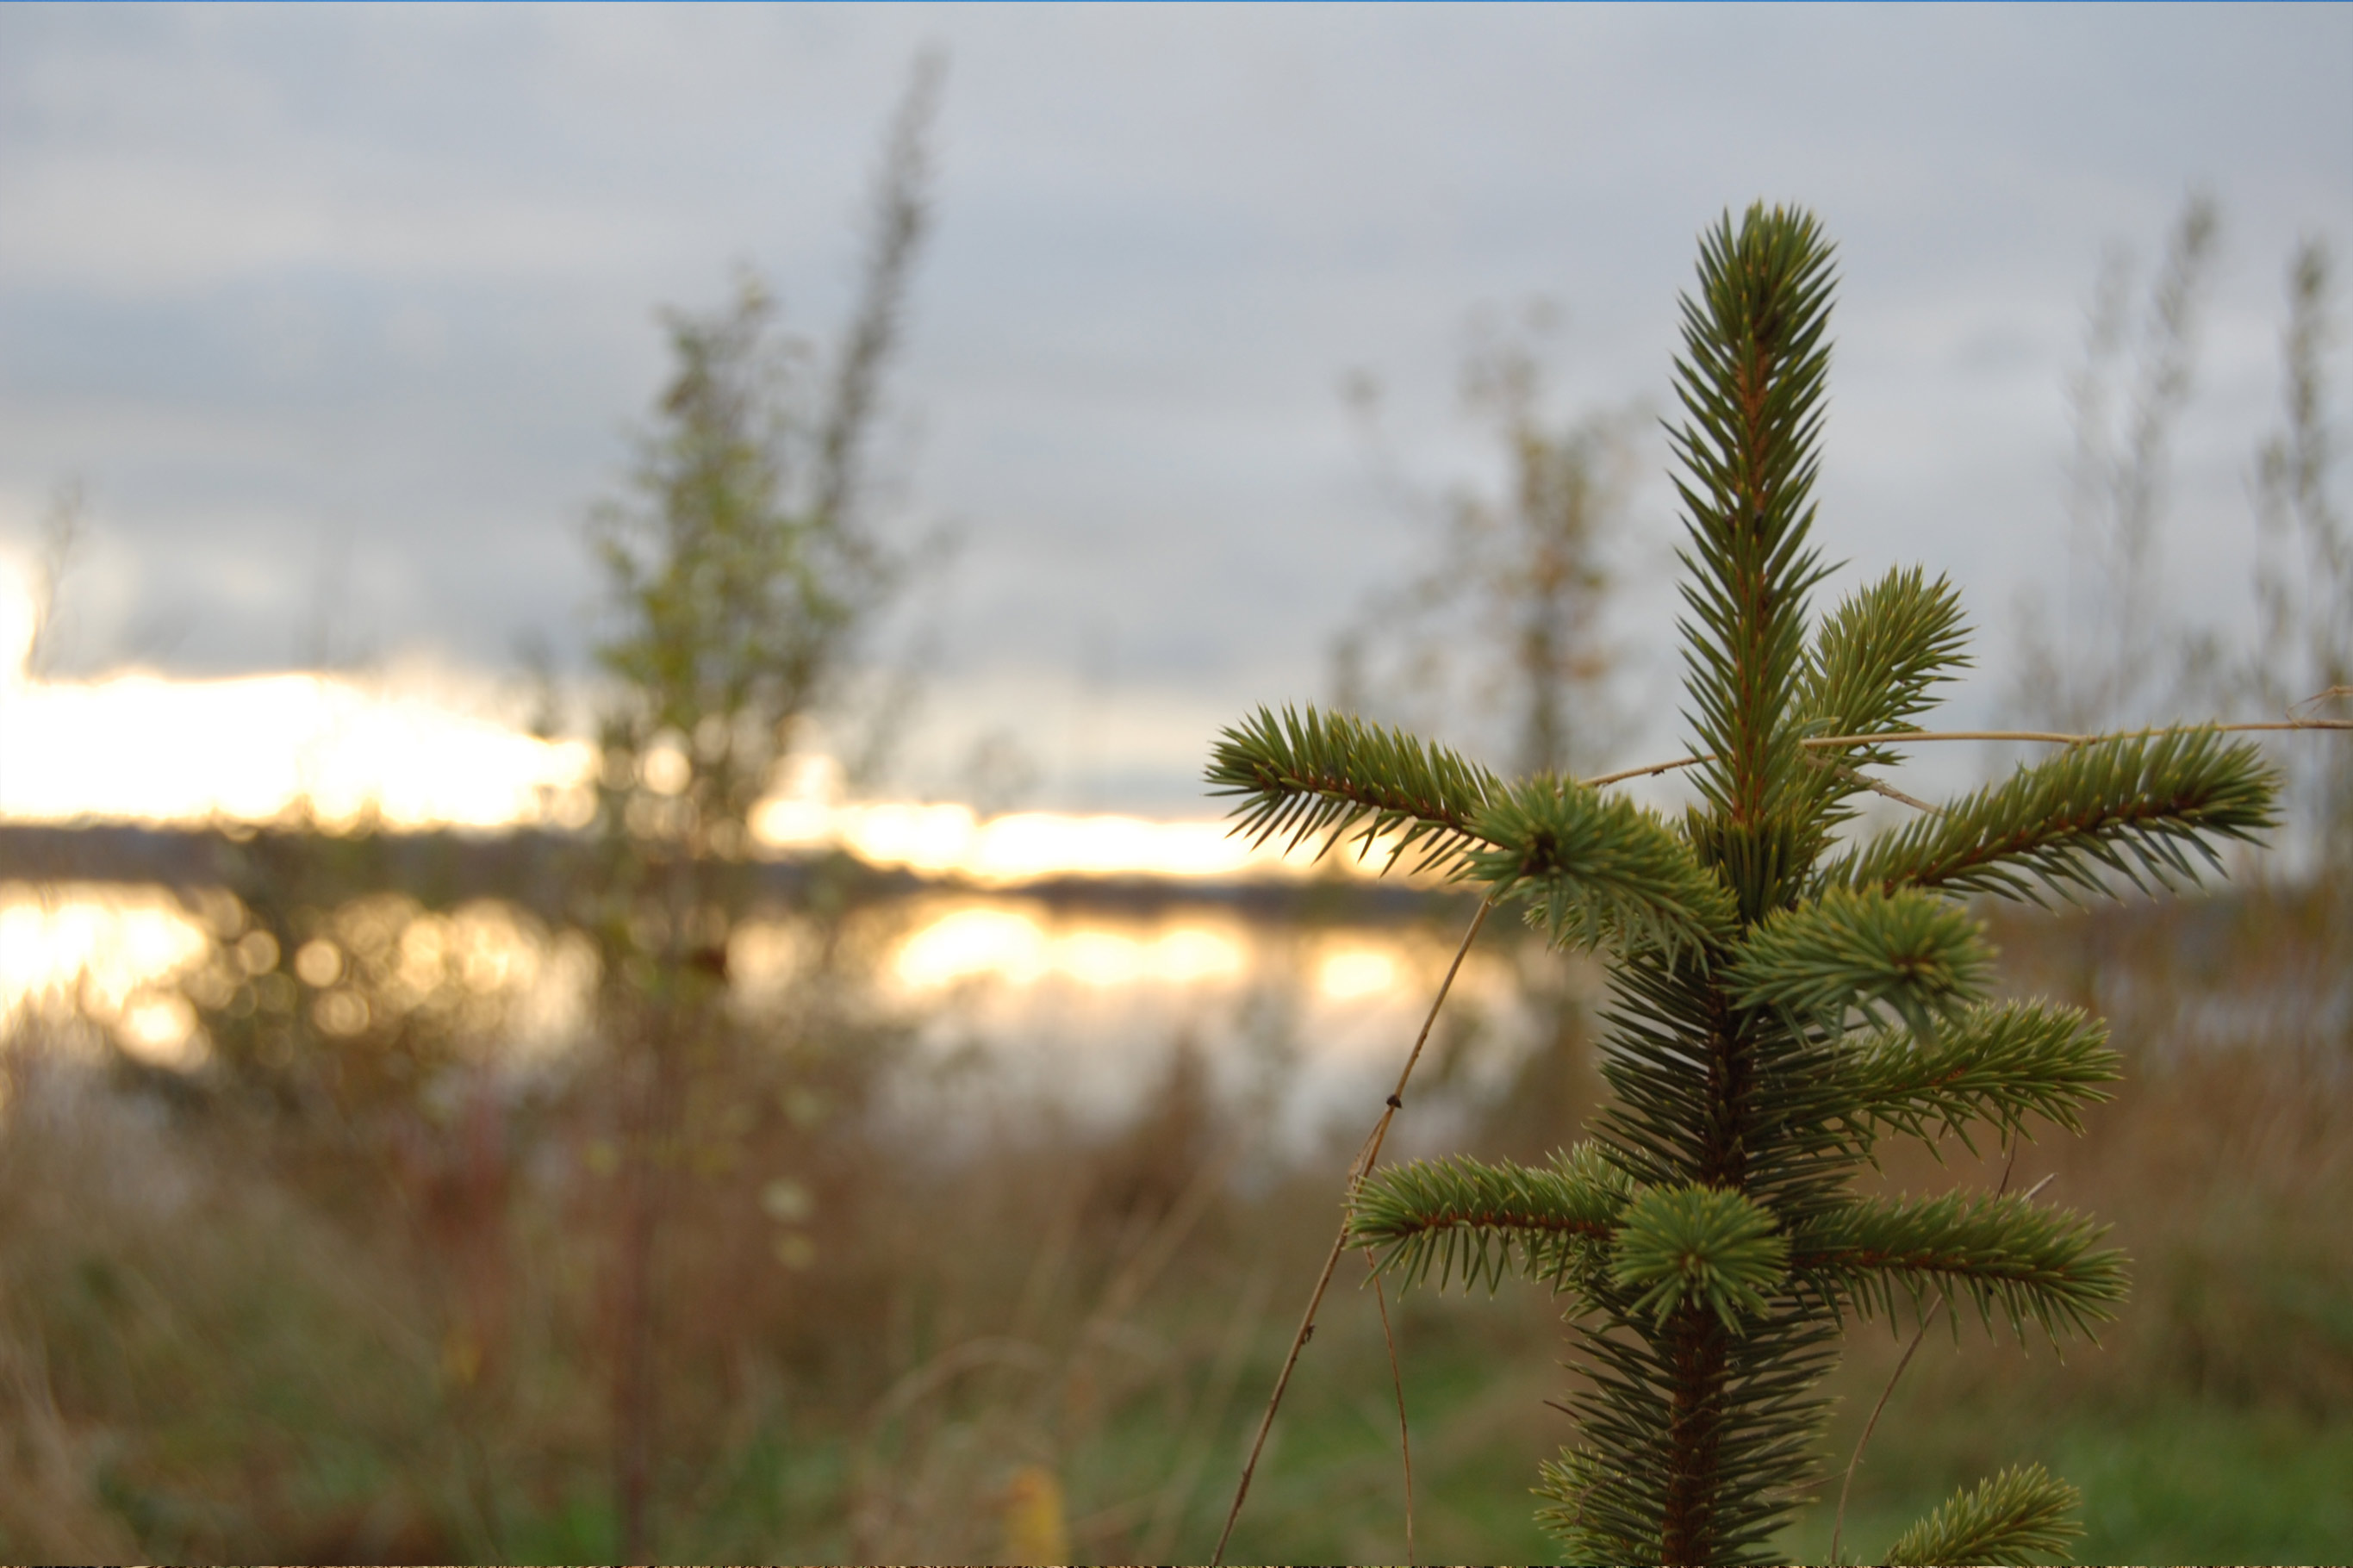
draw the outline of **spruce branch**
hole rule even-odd
[[[1845,736],[1902,731],[1912,718],[1933,706],[1930,690],[1971,663],[1962,648],[1968,633],[1957,592],[1942,575],[1932,581],[1918,566],[1898,569],[1841,603],[1823,622],[1800,678],[1797,704],[1808,725],[1825,734]],[[1881,763],[1894,758],[1876,750],[1856,760]]]
[[[1884,1560],[1888,1564],[1921,1568],[1995,1563],[2019,1563],[2039,1554],[2063,1555],[2082,1530],[2069,1516],[2081,1505],[2081,1494],[2075,1487],[2052,1478],[2038,1464],[2012,1468],[1967,1491],[1958,1494],[1897,1539]]]
[[[1655,1525],[1624,1507],[1609,1462],[1593,1446],[1565,1447],[1556,1458],[1540,1463],[1537,1494],[1550,1500],[1536,1513],[1536,1521],[1561,1547],[1560,1562],[1594,1563],[1644,1563],[1659,1555]]]
[[[1956,1135],[1975,1153],[1968,1128],[1974,1122],[1990,1123],[2004,1140],[2025,1133],[2027,1118],[2037,1116],[2080,1135],[2080,1110],[2107,1099],[2102,1086],[2121,1079],[2121,1058],[2107,1044],[2106,1026],[2078,1009],[2035,1003],[2009,1003],[1971,1007],[1926,1037],[1894,1030],[1877,1031],[1852,1046],[1843,1073],[1858,1120],[1901,1131],[1931,1144],[1940,1132]]]
[[[1766,1312],[1767,1293],[1780,1285],[1789,1256],[1788,1237],[1778,1230],[1773,1215],[1742,1194],[1721,1189],[1690,1186],[1647,1189],[1628,1207],[1615,1249],[1611,1281],[1632,1297],[1630,1310],[1650,1316],[1662,1328],[1672,1312],[1686,1304],[1706,1309],[1729,1333],[1740,1333],[1745,1320]]]
[[[1753,931],[1725,977],[1729,994],[1743,1006],[1778,1006],[1797,1014],[1838,1018],[1852,1005],[1873,1015],[1885,1006],[1922,1036],[1933,1033],[1936,1019],[1951,1015],[1984,989],[1992,962],[1980,924],[1961,910],[1930,894],[1908,889],[1893,894],[1833,889],[1813,903],[1773,915]]]
[[[2022,1198],[1962,1192],[1929,1199],[1856,1199],[1805,1225],[1792,1239],[1788,1270],[1849,1299],[1865,1317],[1895,1311],[1895,1291],[1904,1289],[1916,1310],[1928,1292],[1939,1289],[1968,1296],[1990,1331],[1998,1310],[2021,1341],[2030,1319],[2055,1342],[2063,1331],[2091,1336],[2094,1323],[2111,1319],[2126,1292],[2127,1275],[2122,1252],[2095,1248],[2106,1227],[2073,1211],[2037,1206]]]
[[[2101,872],[2113,872],[2137,888],[2169,888],[2198,879],[2197,858],[2219,866],[2213,842],[2227,839],[2253,842],[2257,832],[2275,826],[2276,773],[2252,743],[2224,742],[2215,730],[2202,727],[2108,737],[2077,746],[1952,803],[1945,811],[1854,849],[1825,869],[1821,880],[1830,887],[1933,888],[1954,891],[1990,891],[2039,901],[2046,886],[2067,895],[2109,891]]]
[[[1495,897],[1529,900],[1530,916],[1558,946],[1592,947],[1612,938],[1623,945],[1674,952],[1726,940],[1732,931],[1732,908],[1722,884],[1697,862],[1687,844],[1652,810],[1577,784],[1540,776],[1497,792],[1468,826],[1474,846],[1466,852],[1460,874],[1489,885]]]
[[[1821,625],[1801,673],[1796,705],[1802,727],[1820,735],[1899,734],[1913,728],[1911,718],[1932,706],[1929,691],[1971,662],[1961,649],[1967,632],[1957,593],[1944,577],[1929,582],[1921,568],[1897,569],[1841,603]],[[1939,809],[1859,770],[1863,766],[1894,766],[1905,759],[1892,745],[1852,742],[1834,749],[1800,743],[1816,775],[1815,791],[1836,821],[1848,816],[1841,804],[1857,792],[1871,791],[1930,814]]]
[[[1261,845],[1280,835],[1293,847],[1321,835],[1329,847],[1352,834],[1362,855],[1385,837],[1393,837],[1386,869],[1419,846],[1418,871],[1438,867],[1488,885],[1494,896],[1525,899],[1556,943],[1589,946],[1609,939],[1675,949],[1717,938],[1727,930],[1729,910],[1721,889],[1653,811],[1568,781],[1539,776],[1506,789],[1491,773],[1447,750],[1393,729],[1313,708],[1260,712],[1221,736],[1208,774],[1213,794],[1238,797],[1236,830]]]
[[[1282,836],[1291,848],[1321,834],[1325,852],[1354,829],[1362,856],[1382,837],[1396,833],[1388,868],[1418,845],[1423,850],[1417,870],[1455,862],[1475,843],[1472,820],[1502,786],[1491,773],[1447,750],[1396,730],[1342,714],[1323,713],[1311,705],[1303,713],[1286,706],[1280,715],[1262,706],[1254,716],[1222,732],[1206,776],[1212,795],[1237,797],[1235,831],[1249,835],[1255,846]]]
[[[1350,1239],[1375,1249],[1380,1272],[1398,1274],[1407,1285],[1427,1281],[1434,1270],[1441,1291],[1459,1275],[1466,1291],[1483,1282],[1491,1292],[1511,1273],[1564,1289],[1576,1270],[1598,1265],[1630,1194],[1630,1183],[1589,1142],[1557,1154],[1546,1168],[1460,1158],[1415,1162],[1380,1173],[1361,1186],[1352,1208]]]

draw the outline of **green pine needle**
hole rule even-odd
[[[2080,1134],[2080,1110],[2107,1099],[2102,1086],[2121,1079],[2121,1057],[2107,1045],[2106,1026],[2077,1009],[2031,1002],[1974,1006],[1923,1038],[1900,1031],[1882,1031],[1854,1045],[1844,1073],[1854,1101],[1854,1119],[1907,1133],[1932,1146],[1939,1131],[1956,1135],[1975,1153],[1968,1129],[1972,1122],[1990,1123],[2004,1138],[2025,1133],[2027,1118],[2036,1116]]]
[[[1825,870],[1829,886],[1985,891],[2041,901],[2039,883],[2069,894],[2109,891],[2101,873],[2111,872],[2137,888],[2170,887],[2197,880],[2196,857],[2218,866],[2212,840],[2249,840],[2274,825],[2279,777],[2253,743],[2229,742],[2210,727],[2118,735],[2078,745],[1957,801],[1941,812],[1861,847]]]
[[[1505,896],[1529,899],[1531,917],[1558,946],[1590,947],[1614,938],[1620,946],[1676,952],[1727,939],[1733,928],[1732,906],[1722,885],[1653,811],[1575,783],[1539,777],[1514,786],[1490,800],[1471,826],[1480,846],[1468,853],[1463,872]]]
[[[1930,582],[1921,566],[1891,570],[1885,577],[1840,604],[1820,627],[1800,679],[1799,705],[1810,731],[1825,736],[1896,732],[1934,705],[1929,691],[1971,664],[1963,648],[1968,631],[1956,589],[1942,575]],[[1894,761],[1892,753],[1875,760]]]
[[[1653,811],[1569,781],[1542,776],[1506,789],[1492,773],[1451,752],[1398,731],[1309,707],[1303,711],[1265,710],[1222,734],[1208,774],[1213,794],[1239,796],[1236,829],[1260,845],[1282,836],[1289,847],[1322,837],[1322,853],[1352,834],[1362,856],[1388,837],[1388,870],[1418,847],[1417,870],[1438,868],[1490,885],[1499,895],[1530,900],[1534,917],[1560,945],[1593,946],[1606,940],[1674,952],[1728,935],[1732,910],[1722,888]]]
[[[1933,1294],[1951,1290],[1973,1303],[1989,1330],[1999,1313],[2022,1342],[2030,1320],[2054,1342],[2064,1332],[2091,1336],[2094,1324],[2109,1320],[2126,1294],[2128,1279],[2123,1253],[2096,1247],[2107,1227],[2074,1211],[2039,1206],[2020,1196],[1958,1191],[1934,1198],[1854,1199],[1803,1226],[1793,1240],[1788,1269],[1851,1300],[1862,1314],[1894,1313],[1896,1290],[1906,1293],[1915,1311]]]
[[[1622,1479],[1612,1472],[1603,1456],[1591,1447],[1564,1447],[1556,1458],[1541,1464],[1536,1495],[1548,1500],[1536,1513],[1536,1521],[1561,1547],[1556,1562],[1578,1563],[1643,1563],[1662,1557],[1656,1523],[1624,1506]]]
[[[1926,1520],[1906,1531],[1893,1545],[1883,1562],[1906,1568],[1954,1568],[1954,1564],[2022,1563],[2042,1555],[2063,1557],[2083,1530],[2070,1516],[2081,1504],[2081,1494],[2073,1486],[2051,1477],[2038,1463],[2010,1468],[1949,1500]]]
[[[1984,991],[1993,958],[1978,922],[1942,899],[1913,889],[1886,895],[1875,889],[1857,893],[1834,889],[1811,904],[1774,915],[1755,930],[1725,976],[1728,992],[1740,1005],[1781,1007],[1800,1015],[1827,1016],[1834,1023],[1851,1006],[1873,1013],[1884,1005],[1922,1035]]]
[[[1249,835],[1255,846],[1283,837],[1286,850],[1322,835],[1324,854],[1355,828],[1360,856],[1386,835],[1397,835],[1385,870],[1417,846],[1424,851],[1416,869],[1455,864],[1475,842],[1471,821],[1502,786],[1491,773],[1447,750],[1392,729],[1308,707],[1303,714],[1286,706],[1279,717],[1268,708],[1220,734],[1207,777],[1212,795],[1238,796],[1236,831]]]
[[[1807,594],[1826,574],[1807,544],[1829,360],[1828,318],[1834,284],[1831,252],[1810,214],[1751,207],[1736,230],[1729,215],[1702,238],[1699,292],[1683,299],[1683,353],[1676,362],[1676,395],[1687,417],[1670,436],[1683,471],[1674,480],[1688,520],[1684,561],[1686,684],[1702,751],[1714,759],[1697,773],[1702,794],[1728,816],[1746,822],[1767,815],[1799,779],[1791,709],[1796,677],[1803,663]]]
[[[1495,1288],[1511,1274],[1568,1294],[1583,1385],[1567,1398],[1580,1441],[1543,1469],[1541,1519],[1567,1562],[1760,1563],[1815,1479],[1830,1404],[1820,1389],[1848,1321],[1947,1299],[2016,1332],[2089,1333],[2126,1295],[2126,1264],[2090,1217],[2000,1194],[1862,1200],[1850,1190],[1882,1135],[2021,1137],[2036,1118],[2074,1131],[2120,1066],[2099,1025],[2071,1008],[1985,1002],[1992,955],[1962,895],[2036,899],[2189,882],[2222,845],[2270,827],[2279,782],[2255,748],[2203,727],[2084,742],[1871,842],[1833,847],[1867,768],[1892,764],[1940,685],[1963,666],[1964,618],[1947,581],[1898,569],[1848,597],[1810,634],[1809,596],[1827,574],[1810,542],[1830,354],[1832,252],[1810,214],[1759,205],[1705,232],[1675,367],[1686,706],[1699,802],[1677,820],[1557,777],[1506,782],[1441,747],[1343,715],[1261,710],[1219,741],[1208,776],[1257,841],[1353,840],[1519,900],[1556,944],[1610,949],[1612,993],[1598,1055],[1610,1094],[1585,1142],[1541,1168],[1457,1159],[1412,1163],[1369,1177],[1353,1197],[1347,1236],[1403,1279]],[[2009,1472],[1951,1502],[1895,1547],[1901,1563],[2010,1562],[2064,1546],[2074,1492],[2031,1468]]]
[[[1351,1241],[1377,1248],[1377,1266],[1410,1284],[1426,1281],[1434,1270],[1441,1291],[1459,1275],[1466,1290],[1484,1282],[1491,1292],[1512,1272],[1564,1289],[1579,1268],[1598,1267],[1630,1191],[1629,1183],[1592,1144],[1579,1144],[1542,1168],[1459,1158],[1413,1163],[1376,1173],[1356,1195],[1351,1217]]]
[[[1616,1247],[1611,1273],[1614,1283],[1633,1295],[1630,1310],[1662,1325],[1672,1311],[1688,1302],[1706,1308],[1732,1332],[1738,1332],[1742,1320],[1766,1311],[1766,1295],[1780,1283],[1789,1254],[1788,1238],[1780,1233],[1771,1214],[1740,1193],[1699,1187],[1645,1190],[1627,1209]]]

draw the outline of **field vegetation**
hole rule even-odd
[[[612,1320],[604,1267],[617,1166],[607,1128],[560,1065],[501,1071],[493,1007],[472,991],[479,1016],[446,1026],[473,1045],[396,1111],[349,1113],[334,1141],[267,1096],[142,1072],[51,1018],[11,1042],[0,1152],[0,1394],[7,1415],[0,1543],[8,1557],[314,1562],[611,1560],[621,1542],[608,1462]],[[689,1118],[659,1297],[664,1423],[653,1482],[665,1559],[1161,1561],[1202,1558],[1217,1536],[1240,1456],[1330,1233],[1344,1149],[1274,1151],[1176,1040],[1126,1043],[1168,1065],[1131,1122],[1102,1128],[987,1091],[923,1100],[956,1126],[926,1125],[885,1096],[907,1019],[772,1016],[779,1055],[712,1069]],[[1931,1331],[1892,1395],[1853,1484],[1847,1531],[1876,1539],[2002,1459],[2042,1458],[2084,1488],[2084,1561],[2329,1561],[2353,1548],[2353,1311],[2348,1306],[2353,1045],[2345,910],[2326,893],[2276,888],[2176,905],[1997,917],[2009,984],[2096,1007],[2111,1019],[2127,1076],[2084,1136],[2025,1146],[2015,1173],[2110,1219],[2134,1260],[2134,1298],[2097,1349],[1995,1348]],[[1418,1291],[1389,1300],[1414,1432],[1418,1551],[1430,1561],[1537,1560],[1524,1457],[1561,1434],[1556,1308],[1540,1287],[1508,1286],[1499,1304]],[[1403,1553],[1401,1481],[1388,1361],[1370,1294],[1343,1288],[1306,1354],[1231,1549],[1236,1561],[1394,1561]],[[1866,1330],[1840,1376],[1835,1473],[1908,1342]],[[1461,1089],[1451,1109],[1507,1152],[1528,1115],[1520,1092]],[[1996,1174],[1955,1149],[1946,1163],[1890,1161],[1887,1182],[1915,1192]],[[1795,1554],[1826,1548],[1829,1502],[1792,1532]],[[764,1118],[763,1136],[724,1135],[744,1106]]]

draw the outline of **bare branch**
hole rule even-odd
[[[2111,734],[2036,731],[1907,731],[1876,734],[1810,737],[1798,742],[1808,750],[1847,748],[1866,744],[1935,742],[1967,741],[2083,745],[2115,737]],[[2116,733],[2153,735],[2194,730],[2211,730],[2221,733],[2353,731],[2353,720],[2292,718],[2283,721],[2183,724]],[[1716,761],[1713,754],[1697,754],[1634,767],[1580,781],[1585,787],[1597,788],[1640,777],[1652,776]],[[1859,780],[1867,787],[1924,810],[1938,809],[1865,777]],[[2353,692],[2353,688],[2340,685],[2294,706],[2303,708]]]

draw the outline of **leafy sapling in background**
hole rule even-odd
[[[610,582],[617,624],[597,651],[615,690],[599,724],[599,803],[582,922],[596,943],[606,1026],[615,1052],[618,1158],[610,1311],[616,1347],[612,1395],[616,1509],[623,1556],[654,1556],[654,1503],[661,1464],[662,1294],[676,1288],[659,1255],[680,1205],[684,1149],[712,1172],[733,1169],[771,1113],[808,1095],[744,1093],[743,1085],[812,1066],[823,1045],[796,1053],[728,1005],[729,947],[752,911],[753,814],[806,742],[810,721],[842,696],[901,565],[871,526],[869,467],[886,374],[902,336],[906,293],[929,222],[927,132],[941,66],[920,58],[879,166],[862,285],[829,374],[816,386],[778,335],[775,301],[747,277],[731,307],[710,316],[671,314],[667,322],[676,368],[645,439],[630,500],[599,509],[592,535]],[[697,1079],[731,1086],[723,1115]]]
[[[1551,773],[1510,781],[1418,738],[1335,714],[1263,711],[1223,737],[1209,773],[1258,836],[1347,835],[1519,902],[1558,945],[1606,949],[1613,984],[1601,1068],[1612,1095],[1582,1141],[1539,1165],[1436,1160],[1371,1175],[1356,1189],[1349,1235],[1408,1280],[1538,1279],[1566,1296],[1588,1383],[1571,1402],[1582,1439],[1541,1469],[1542,1519],[1570,1562],[1756,1563],[1818,1483],[1828,1403],[1819,1391],[1848,1319],[1968,1305],[1989,1328],[2076,1336],[2110,1316],[2126,1293],[2126,1266],[2090,1218],[2005,1192],[1866,1198],[1851,1190],[1883,1137],[2021,1136],[2037,1118],[2071,1130],[2119,1069],[2098,1023],[2069,1007],[1990,1001],[1991,952],[1962,900],[2179,884],[2222,842],[2270,827],[2276,783],[2257,751],[2209,727],[2093,737],[1880,837],[1843,846],[1835,836],[1932,703],[1933,689],[1966,662],[1956,595],[1917,570],[1894,572],[1810,626],[1809,595],[1828,574],[1809,542],[1829,353],[1831,253],[1810,215],[1760,206],[1705,235],[1677,365],[1686,688],[1699,803],[1676,818]],[[1968,1490],[1903,1536],[1880,1561],[1925,1564],[2016,1560],[2064,1548],[2074,1489],[2029,1466]]]

